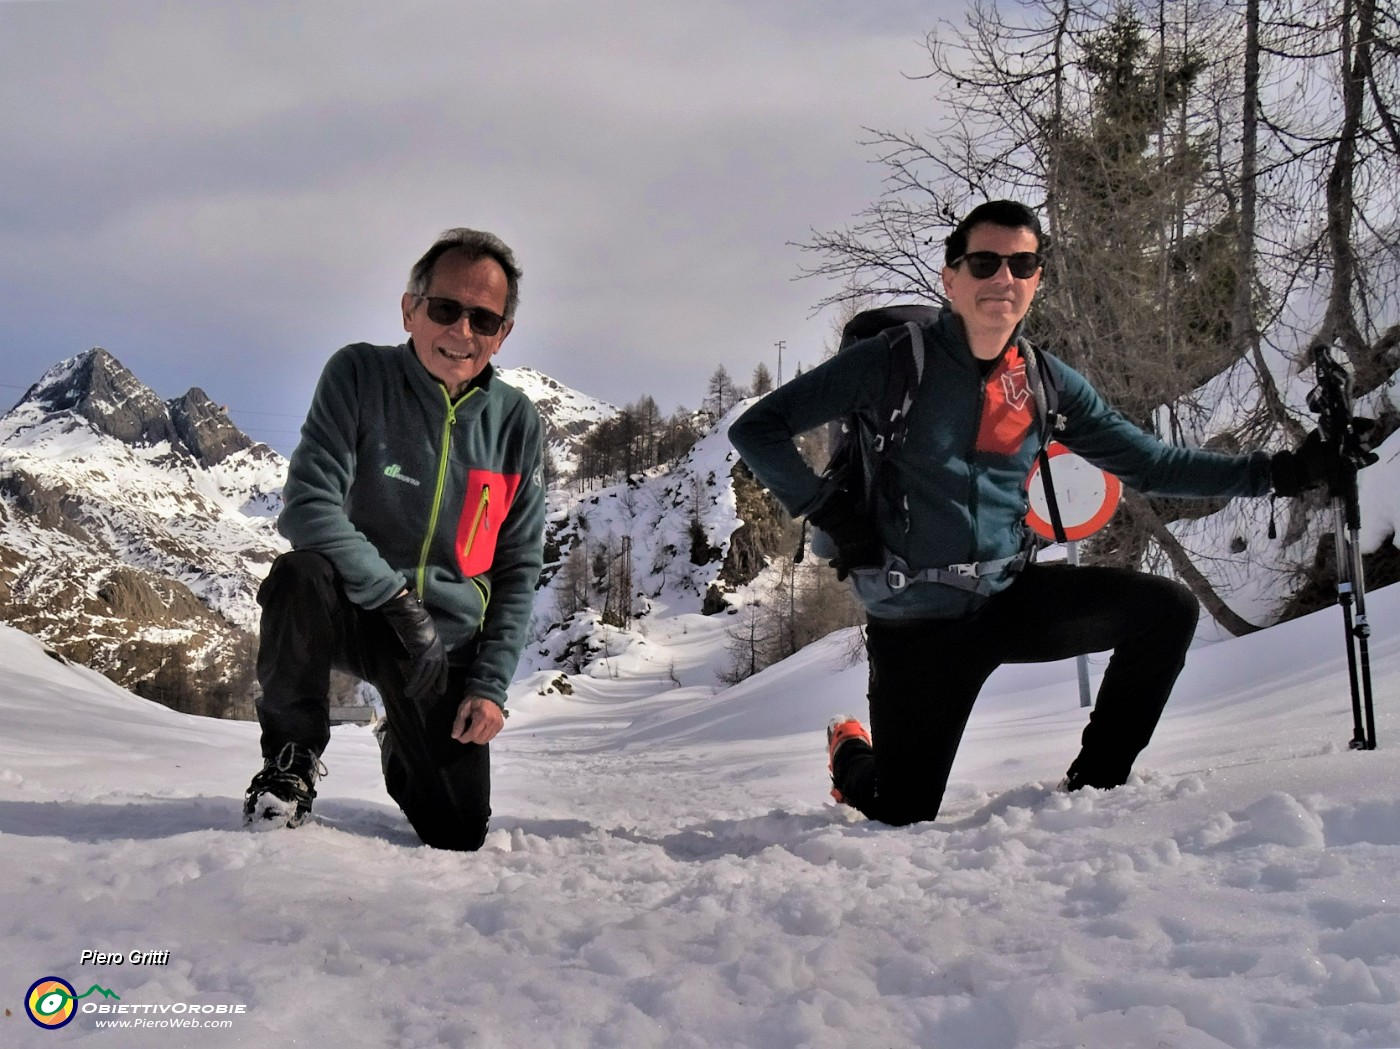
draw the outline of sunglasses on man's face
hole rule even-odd
[[[1028,279],[1043,265],[1043,258],[1039,253],[1029,252],[1022,252],[1006,255],[988,251],[976,251],[964,254],[950,263],[950,267],[954,267],[963,262],[967,263],[967,271],[974,278],[980,280],[988,279],[998,273],[1004,259],[1012,276],[1019,279]]]
[[[429,319],[438,325],[449,326],[455,325],[465,314],[471,331],[481,336],[493,336],[498,333],[504,322],[505,318],[483,307],[475,306],[466,306],[450,298],[427,296],[419,296],[426,304],[426,313]]]

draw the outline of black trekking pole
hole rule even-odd
[[[1354,727],[1350,750],[1372,750],[1376,748],[1374,713],[1369,656],[1370,625],[1366,613],[1364,574],[1359,543],[1360,517],[1357,475],[1359,468],[1374,461],[1357,429],[1352,411],[1352,381],[1350,373],[1332,357],[1328,346],[1320,344],[1313,347],[1316,385],[1308,397],[1308,407],[1318,415],[1320,435],[1325,449],[1331,453],[1327,484],[1333,508],[1338,601],[1343,611]]]

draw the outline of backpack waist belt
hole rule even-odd
[[[913,573],[902,560],[894,559],[883,568],[853,569],[859,573],[882,573],[891,592],[901,592],[914,582],[935,583],[978,593],[987,593],[990,589],[989,579],[1007,572],[1018,572],[1030,559],[1029,551],[1024,550],[1012,556],[988,561],[951,564],[945,567],[924,569]]]

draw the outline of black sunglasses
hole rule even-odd
[[[471,331],[481,336],[495,336],[503,325],[505,318],[483,307],[475,306],[465,306],[451,298],[427,296],[418,296],[426,305],[426,313],[429,319],[437,324],[448,326],[456,324],[465,314]]]
[[[1029,252],[1020,252],[1009,255],[1003,255],[988,251],[968,252],[949,263],[949,267],[955,267],[961,262],[966,262],[969,274],[974,278],[980,280],[991,278],[999,271],[1003,260],[1007,263],[1012,276],[1019,279],[1028,279],[1043,265],[1043,258],[1039,253]]]

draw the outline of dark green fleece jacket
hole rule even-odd
[[[490,365],[455,402],[417,359],[410,343],[394,347],[355,344],[338,351],[325,366],[290,466],[278,529],[298,549],[318,551],[334,563],[351,602],[373,610],[408,585],[416,591],[432,616],[453,665],[469,665],[467,693],[503,704],[527,636],[534,592],[541,567],[545,497],[542,482],[542,427],[537,411],[524,394],[496,378]]]
[[[960,320],[947,310],[923,329],[926,352],[925,372],[908,418],[904,445],[892,455],[897,488],[907,499],[908,530],[898,532],[881,521],[883,544],[914,571],[1011,557],[1023,547],[1028,500],[1026,482],[1042,441],[1020,343],[1013,342],[984,377],[967,343]],[[799,455],[792,438],[810,429],[881,401],[890,364],[890,342],[879,336],[853,345],[762,398],[732,425],[729,437],[753,472],[794,515],[810,512],[829,495],[823,481]],[[1055,438],[1090,462],[1144,493],[1207,496],[1263,495],[1270,489],[1269,455],[1234,456],[1169,445],[1148,434],[1107,405],[1083,377],[1060,360],[1048,358],[1063,387],[1059,407],[1068,424]],[[871,613],[888,618],[939,618],[964,614],[973,606],[966,592],[924,581],[893,595],[860,595]],[[1011,584],[1013,576],[990,580],[992,593]]]

